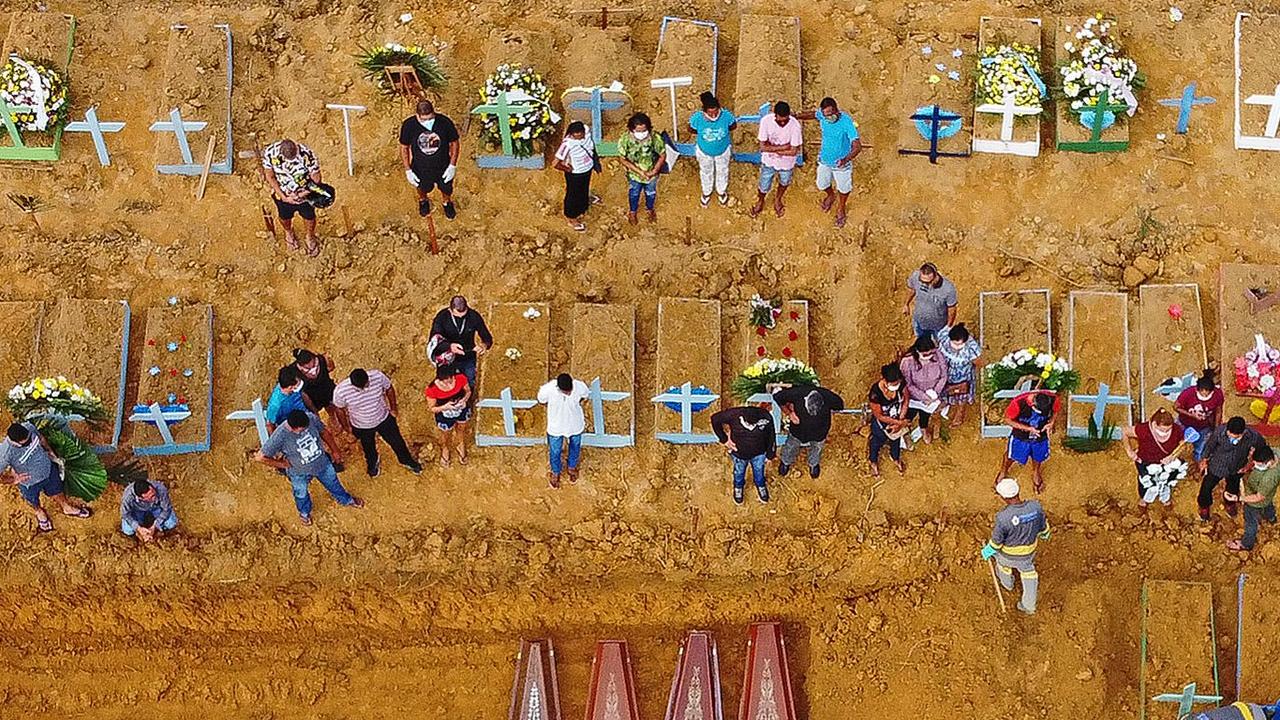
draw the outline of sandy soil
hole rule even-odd
[[[1037,288],[1028,292],[1007,291],[985,295],[983,299],[979,323],[969,326],[972,333],[977,335],[987,363],[997,362],[1007,354],[1028,347],[1052,351],[1051,310],[1051,297]],[[980,399],[987,424],[1002,424],[1007,400],[989,402]]]
[[[898,79],[900,91],[895,115],[898,119],[898,149],[929,151],[930,141],[920,131],[911,116],[919,109],[933,105],[967,119],[972,116],[974,91],[973,80],[976,64],[976,33],[940,33],[914,28],[898,51],[898,63],[902,73]],[[965,121],[960,131],[948,137],[939,136],[938,151],[966,154],[970,150],[973,126]],[[953,71],[959,74],[954,80],[950,75]],[[958,49],[959,57],[953,55]]]
[[[1151,392],[1164,380],[1171,377],[1180,377],[1190,372],[1199,375],[1207,365],[1204,326],[1199,295],[1195,286],[1145,285],[1139,289],[1138,326],[1140,349],[1140,379],[1135,387],[1141,398],[1141,417],[1147,418],[1159,407],[1172,408],[1172,403]],[[1182,308],[1181,320],[1176,318],[1169,311],[1176,305]]]
[[[0,382],[7,388],[30,378],[37,363],[39,348],[39,338],[46,306],[39,302],[0,302],[0,336],[8,340],[0,346]]]
[[[1277,616],[1276,585],[1274,578],[1250,575],[1245,582],[1242,617],[1244,636],[1251,639],[1244,649],[1242,664],[1238,671],[1241,677],[1240,688],[1242,697],[1266,697],[1280,692],[1280,668],[1269,659],[1275,657],[1275,636],[1262,629],[1272,627],[1280,617]]]
[[[1129,306],[1127,294],[1074,293],[1069,297],[1070,309],[1068,315],[1070,346],[1068,352],[1069,361],[1082,377],[1078,394],[1096,394],[1103,382],[1108,385],[1110,394],[1133,399],[1130,378],[1129,354],[1133,351],[1128,320]],[[1067,420],[1074,427],[1086,428],[1093,410],[1093,403],[1070,402],[1067,412]],[[1113,404],[1107,406],[1104,419],[1120,426],[1132,423],[1135,413],[1132,406]]]
[[[739,371],[762,357],[781,359],[791,357],[807,362],[810,358],[809,345],[809,310],[807,300],[788,300],[782,303],[782,314],[778,317],[774,328],[764,330],[764,334],[747,322],[742,322],[743,341]],[[749,320],[749,303],[747,310]],[[763,347],[764,354],[759,353]],[[784,350],[790,351],[789,356]]]
[[[695,388],[701,386],[710,390],[712,394],[721,395],[721,303],[681,298],[664,298],[660,301],[658,324],[657,381],[654,394],[660,394],[688,382]],[[661,404],[654,404],[659,430],[663,432],[679,432],[681,428],[681,414]],[[725,405],[718,401],[694,416],[693,432],[709,432],[709,416]]]
[[[1213,621],[1213,588],[1210,584],[1161,581],[1148,581],[1146,619],[1147,645],[1145,686],[1150,696],[1168,692],[1178,693],[1186,683],[1194,682],[1208,694],[1213,694],[1216,684],[1214,661],[1215,648]],[[1156,720],[1179,720],[1177,704],[1148,700],[1146,717]]]
[[[146,340],[140,348],[142,372],[139,376],[135,405],[158,403],[163,406],[170,404],[168,397],[173,394],[176,404],[188,405],[191,416],[171,428],[175,442],[181,444],[203,442],[206,438],[207,421],[213,409],[209,407],[209,346],[212,308],[207,305],[180,305],[146,309],[144,335]],[[134,435],[135,444],[159,444],[163,441],[158,432],[145,431]],[[152,376],[150,369],[159,368],[159,373]],[[176,349],[169,350],[169,343],[176,343]]]
[[[632,392],[632,397],[627,400],[604,403],[604,424],[606,434],[625,434],[634,430],[636,399],[635,394],[635,310],[630,306],[581,303],[574,306],[571,374],[589,384],[598,377],[603,391]],[[591,428],[594,418],[588,403],[588,423]]]
[[[536,400],[538,389],[546,382],[549,375],[550,310],[545,303],[512,303],[494,303],[489,306],[486,321],[495,338],[494,345],[481,361],[478,398],[498,398],[503,388],[509,388],[515,400]],[[515,410],[517,435],[537,436],[540,429],[545,429],[545,406],[537,405],[531,408]],[[503,412],[495,408],[476,408],[476,431],[489,435],[504,435]],[[519,355],[515,360],[507,357],[508,350],[518,351]],[[536,311],[536,316],[525,317],[530,308]]]

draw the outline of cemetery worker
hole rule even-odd
[[[776,451],[776,435],[773,417],[768,411],[757,406],[743,406],[723,410],[712,415],[710,420],[712,428],[720,443],[724,445],[733,463],[733,499],[736,504],[743,504],[747,466],[751,467],[757,493],[762,504],[770,501],[766,481],[766,461],[774,458]]]
[[[1174,420],[1173,416],[1168,410],[1161,408],[1152,415],[1149,421],[1132,427],[1125,427],[1122,432],[1122,440],[1127,454],[1136,467],[1138,478],[1137,485],[1140,509],[1145,510],[1150,501],[1146,499],[1148,492],[1141,480],[1154,474],[1148,466],[1165,466],[1174,460],[1183,444],[1193,444],[1199,434],[1193,429],[1185,428]]]
[[[459,463],[465,465],[467,461],[465,442],[466,438],[466,427],[471,412],[469,403],[472,393],[471,388],[465,375],[455,370],[453,366],[438,367],[433,382],[426,387],[424,393],[429,405],[428,410],[434,414],[436,423],[442,434],[441,465],[447,468],[450,464],[450,447],[454,446],[458,455]]]
[[[1005,507],[997,513],[990,541],[982,548],[981,555],[984,560],[995,559],[997,575],[1002,586],[1011,592],[1014,588],[1013,572],[1017,571],[1022,583],[1022,596],[1017,605],[1018,610],[1030,615],[1035,613],[1038,593],[1038,576],[1034,562],[1038,541],[1050,539],[1051,532],[1047,518],[1038,500],[1021,500],[1018,482],[1011,478],[1003,478],[996,484],[995,491],[1005,502]]]
[[[898,363],[889,363],[881,367],[881,378],[871,386],[868,396],[871,417],[869,423],[868,446],[868,457],[873,477],[880,477],[879,458],[881,450],[887,446],[891,457],[900,473],[905,473],[906,466],[901,456],[902,447],[901,438],[907,432],[909,425],[907,418],[909,392],[905,386],[905,381]]]
[[[580,121],[574,121],[567,127],[566,134],[554,156],[554,168],[562,172],[565,178],[565,193],[563,203],[563,213],[571,228],[577,231],[586,231],[586,226],[580,219],[598,198],[591,193],[590,186],[591,177],[596,163],[594,143],[587,133],[585,124]]]
[[[173,530],[178,524],[178,518],[174,510],[167,487],[161,482],[141,479],[127,485],[122,495],[120,508],[121,520],[121,530],[126,536],[135,537],[141,542],[151,542],[163,533]]]
[[[946,406],[955,410],[950,420],[951,427],[963,424],[968,406],[974,403],[978,378],[977,371],[982,350],[977,340],[973,338],[964,323],[959,323],[951,327],[939,330],[936,337],[939,352],[948,364],[948,373],[947,382],[943,389],[943,399]]]
[[[1044,483],[1042,465],[1050,455],[1050,437],[1061,409],[1061,400],[1055,391],[1048,390],[1033,390],[1016,396],[1010,403],[1005,414],[1005,423],[1012,428],[1007,449],[996,480],[1006,477],[1013,462],[1024,465],[1030,462],[1033,470],[1034,489],[1038,493],[1043,491]]]
[[[763,211],[766,197],[776,178],[778,182],[774,205],[776,217],[781,217],[785,214],[784,196],[791,182],[795,166],[802,147],[802,135],[799,121],[791,116],[789,104],[784,101],[779,101],[773,105],[773,112],[761,118],[757,137],[760,144],[761,160],[757,202],[749,214],[753,218]]]
[[[1264,443],[1260,435],[1246,425],[1244,418],[1235,416],[1213,430],[1206,444],[1203,458],[1198,463],[1203,476],[1197,501],[1201,520],[1208,521],[1215,488],[1220,481],[1226,481],[1223,499],[1224,507],[1229,515],[1234,517],[1238,511],[1237,497],[1240,491],[1240,482],[1250,463],[1255,448]]]
[[[307,349],[296,348],[292,352],[294,359],[294,366],[303,383],[303,397],[308,409],[317,414],[323,409],[330,413],[336,384],[331,375],[334,365],[333,361],[325,355],[316,353]]]
[[[911,317],[915,337],[926,335],[932,336],[942,329],[954,325],[958,302],[957,290],[952,281],[942,276],[932,262],[926,262],[909,276],[907,283],[907,290],[903,313]]]
[[[700,94],[701,110],[690,117],[689,128],[696,135],[695,154],[699,168],[701,188],[701,207],[708,207],[713,190],[717,195],[721,205],[728,204],[728,184],[731,155],[731,131],[737,127],[737,119],[732,112],[722,108],[714,93],[704,92]]]
[[[317,479],[338,504],[360,508],[364,506],[363,501],[349,493],[342,485],[334,463],[340,460],[340,453],[320,418],[304,410],[293,410],[257,453],[257,459],[268,466],[284,471],[291,484],[296,507],[303,525],[311,526],[312,501],[308,491],[311,478]]]
[[[832,206],[836,206],[835,227],[844,227],[847,218],[846,207],[848,197],[852,190],[853,161],[863,149],[856,125],[849,115],[840,111],[835,100],[829,96],[821,100],[818,113],[809,112],[797,114],[798,118],[808,120],[821,116],[819,124],[821,141],[817,172],[817,188],[826,194],[821,203],[822,210],[827,213]]]
[[[332,406],[339,426],[351,432],[359,440],[364,456],[369,477],[376,477],[380,470],[380,461],[375,437],[380,435],[393,451],[401,464],[415,474],[420,474],[423,468],[408,448],[397,422],[398,408],[396,391],[390,379],[382,371],[356,368],[335,389]]]
[[[1264,443],[1256,447],[1253,456],[1253,466],[1245,481],[1239,500],[1244,503],[1244,532],[1241,540],[1231,540],[1226,544],[1229,549],[1240,551],[1251,551],[1255,545],[1260,521],[1264,519],[1271,524],[1276,524],[1277,518],[1274,502],[1277,489],[1280,484],[1280,466],[1277,465],[1274,451]]]
[[[929,336],[920,336],[899,363],[906,385],[909,398],[907,420],[918,420],[924,443],[931,444],[933,435],[929,419],[941,408],[943,391],[946,384],[949,371],[947,361],[938,353],[935,341]]]
[[[452,201],[455,174],[460,150],[460,135],[451,119],[436,112],[432,102],[424,99],[418,102],[414,114],[402,123],[399,133],[400,154],[407,181],[416,189],[419,200],[418,209],[420,217],[428,215],[431,210],[429,195],[433,188],[439,187],[445,216],[450,219],[456,218],[456,209]]]
[[[489,350],[493,343],[493,337],[482,316],[475,310],[470,307],[466,298],[460,295],[456,295],[451,298],[449,306],[439,311],[433,321],[430,332],[431,336],[440,335],[448,345],[449,350],[453,355],[453,365],[455,369],[465,375],[470,387],[475,388],[477,369],[477,358]]]
[[[1202,711],[1194,711],[1186,716],[1185,720],[1274,720],[1279,702],[1272,705],[1261,705],[1236,701],[1232,704],[1213,709]]]
[[[278,382],[271,394],[264,412],[269,432],[274,431],[275,427],[281,424],[290,412],[307,408],[303,392],[304,383],[295,365],[288,365],[281,368],[278,373]]]
[[[648,115],[644,113],[635,113],[627,121],[627,130],[618,141],[619,158],[625,169],[628,181],[628,219],[631,224],[636,224],[640,198],[643,193],[649,221],[656,221],[655,207],[658,177],[666,165],[665,144],[661,138],[652,132],[652,124]]]
[[[779,476],[785,476],[796,461],[802,447],[809,449],[807,455],[811,478],[819,478],[821,456],[831,427],[832,413],[844,409],[844,401],[839,395],[828,389],[812,385],[798,385],[778,384],[769,388],[775,402],[781,410],[782,417],[788,423],[788,438],[780,451]]]
[[[546,383],[538,390],[537,397],[538,402],[546,405],[546,428],[549,462],[549,485],[558,489],[563,468],[562,457],[567,442],[567,474],[570,482],[577,482],[579,474],[578,469],[581,451],[582,435],[585,429],[585,418],[582,402],[589,396],[589,389],[585,382],[571,377],[568,373],[560,373],[555,379]]]
[[[1183,390],[1176,399],[1175,408],[1181,424],[1198,432],[1200,437],[1194,444],[1194,459],[1198,462],[1204,458],[1204,451],[1210,434],[1222,421],[1222,414],[1225,403],[1225,396],[1221,388],[1215,382],[1213,370],[1207,368],[1197,380],[1194,386]]]
[[[5,483],[17,485],[21,497],[33,508],[37,521],[39,533],[53,531],[51,520],[41,504],[40,495],[44,494],[59,505],[64,515],[81,519],[90,517],[92,513],[89,508],[72,503],[64,494],[63,467],[55,460],[56,456],[47,441],[31,422],[22,422],[9,425],[4,441],[0,441],[0,478]]]
[[[313,256],[319,255],[320,245],[316,230],[316,220],[315,207],[307,201],[311,193],[307,183],[322,183],[320,166],[314,152],[306,146],[289,139],[284,139],[270,145],[263,150],[262,163],[265,178],[272,189],[274,202],[285,233],[285,241],[289,249],[295,250],[299,248],[292,224],[293,217],[298,214],[302,217],[307,229],[307,254]]]

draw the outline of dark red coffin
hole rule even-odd
[[[550,639],[532,641],[522,640],[516,661],[514,681],[508,720],[562,720],[556,672],[554,647]]]
[[[683,642],[680,649],[665,718],[669,720],[723,720],[717,650],[715,642],[710,633],[703,631],[691,631]]]
[[[738,716],[739,720],[796,720],[786,649],[780,622],[761,622],[750,625],[743,689]]]
[[[604,640],[598,641],[593,662],[585,720],[640,720],[635,695],[634,681],[628,647],[625,641]]]

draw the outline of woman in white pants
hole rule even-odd
[[[731,132],[737,125],[737,120],[731,111],[723,109],[715,96],[710,92],[703,92],[700,96],[702,110],[693,114],[689,121],[689,126],[696,136],[695,154],[699,165],[701,185],[701,206],[708,207],[713,190],[717,194],[721,205],[726,205],[728,201],[728,180],[731,155]]]

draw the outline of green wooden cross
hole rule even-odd
[[[472,114],[497,116],[498,121],[503,154],[509,156],[513,155],[513,142],[510,124],[510,120],[513,116],[540,109],[539,105],[529,103],[521,104],[509,104],[506,91],[500,91],[492,103],[479,105],[471,110]]]
[[[48,146],[32,146],[24,143],[21,132],[14,121],[14,116],[21,112],[33,112],[32,108],[25,106],[11,106],[0,99],[0,121],[10,141],[9,145],[0,144],[0,160],[53,162],[60,158],[63,129],[62,123],[52,131],[53,143]],[[61,69],[65,74],[68,70],[73,56],[76,24],[75,16],[65,15],[68,25],[65,59]],[[68,112],[69,106],[62,111]],[[0,58],[1,63],[7,59]]]
[[[1089,126],[1090,136],[1089,141],[1079,142],[1058,142],[1058,149],[1090,153],[1103,152],[1113,152],[1126,150],[1129,144],[1127,140],[1119,141],[1102,141],[1101,137],[1104,130],[1104,120],[1106,112],[1112,112],[1119,122],[1120,112],[1128,112],[1128,105],[1122,103],[1118,104],[1112,103],[1108,89],[1104,89],[1098,100],[1097,104],[1076,109],[1070,111],[1081,116],[1088,111],[1093,113]]]

